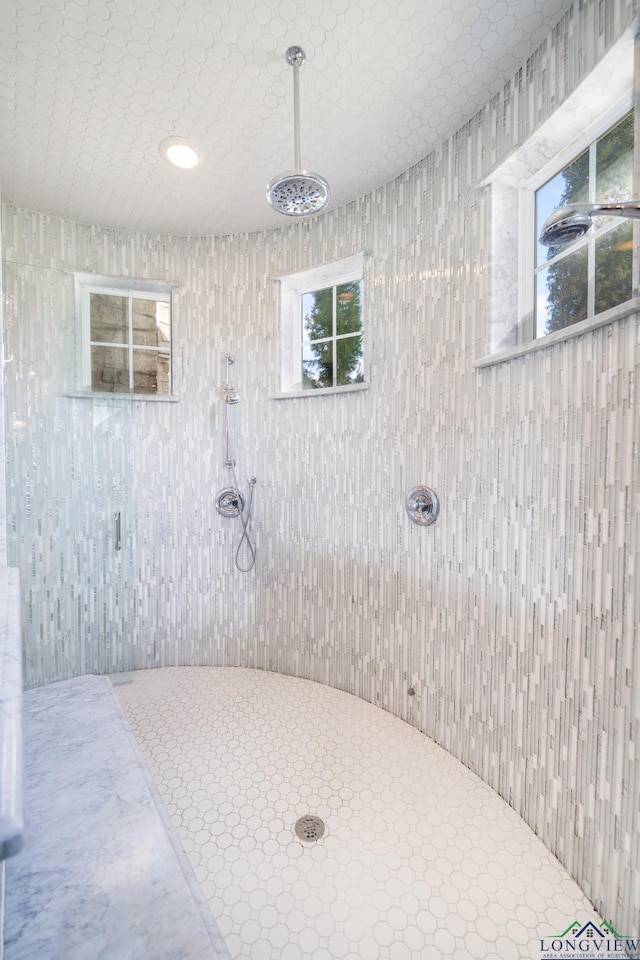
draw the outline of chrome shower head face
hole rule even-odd
[[[578,239],[585,235],[592,226],[592,214],[568,206],[559,208],[551,214],[544,224],[538,241],[545,246],[558,246],[565,245]]]
[[[228,388],[225,392],[224,399],[225,404],[230,405],[234,405],[240,403],[240,398],[236,392],[232,388]]]
[[[328,183],[322,176],[308,171],[290,171],[275,178],[269,183],[267,191],[267,200],[275,211],[286,216],[297,217],[302,217],[321,212],[326,206],[330,199],[330,192]]]

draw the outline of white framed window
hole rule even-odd
[[[634,117],[629,93],[585,132],[584,136],[574,145],[574,157],[560,167],[553,165],[552,172],[546,167],[526,187],[531,209],[526,221],[533,222],[533,229],[529,232],[526,253],[532,273],[529,289],[533,295],[532,308],[525,311],[533,320],[531,330],[520,330],[520,336],[529,339],[542,337],[584,320],[591,319],[630,300],[632,296],[633,225],[631,221],[607,217],[594,218],[594,225],[583,238],[561,246],[543,246],[538,239],[544,223],[555,209],[566,204],[616,202],[633,198],[634,136]]]
[[[621,167],[606,173],[607,163],[598,165],[598,148],[602,159],[612,145],[606,135],[633,111],[634,65],[634,29],[627,30],[577,88],[539,128],[493,172],[481,186],[491,191],[491,243],[489,268],[490,282],[488,355],[476,360],[473,366],[480,367],[529,352],[608,323],[631,312],[638,305],[636,285],[628,286],[630,265],[636,256],[634,231],[629,222],[618,218],[596,218],[592,230],[583,238],[563,250],[538,246],[539,229],[550,211],[565,202],[600,201],[603,193],[623,170],[615,193],[626,193],[622,199],[634,199],[637,188],[632,182],[633,152],[621,150]],[[618,259],[625,282],[619,295],[602,283],[610,256]],[[633,128],[633,120],[629,120],[625,135]],[[587,168],[586,181],[578,175]],[[572,305],[572,290],[578,301]]]
[[[93,393],[167,397],[172,393],[171,365],[171,284],[125,280],[82,274],[76,274],[76,296],[79,333],[78,350],[79,389]]]
[[[334,263],[279,278],[281,286],[282,367],[281,372],[281,396],[301,396],[366,388],[363,311],[363,255],[359,254]]]

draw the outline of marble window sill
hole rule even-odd
[[[593,318],[577,323],[548,335],[489,355],[474,361],[472,365],[475,369],[480,369],[504,362],[536,352],[558,343],[566,341],[598,329],[635,313],[640,313],[640,297],[635,297],[630,300],[598,315]]]
[[[65,391],[63,396],[74,399],[105,400],[119,402],[135,402],[139,401],[157,403],[176,403],[180,402],[180,398],[176,395],[128,394],[77,390],[72,391]]]
[[[317,389],[305,389],[286,391],[279,394],[272,395],[269,399],[276,400],[282,400],[295,398],[332,395],[356,392],[368,390],[371,384],[366,383],[360,383],[358,384],[348,385],[336,387]]]

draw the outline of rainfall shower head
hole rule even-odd
[[[307,216],[321,211],[329,201],[329,187],[327,181],[318,174],[307,171],[289,171],[282,174],[270,182],[267,194],[268,201],[276,212],[289,216]]]
[[[295,169],[279,175],[269,183],[267,191],[267,200],[276,212],[293,217],[302,217],[321,212],[329,202],[330,192],[328,182],[321,175],[301,169],[300,152],[299,84],[299,70],[307,58],[301,47],[293,46],[286,51],[287,62],[294,68],[294,131]]]
[[[549,216],[543,225],[539,239],[540,243],[546,246],[558,246],[565,245],[585,235],[592,225],[593,217],[600,215],[615,217],[640,218],[640,201],[627,201],[619,203],[595,204],[573,204],[560,207]]]

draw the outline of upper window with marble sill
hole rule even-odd
[[[629,200],[633,195],[634,118],[632,113],[627,113],[534,192],[535,213],[534,300],[532,337],[541,337],[602,313],[632,299],[632,220],[620,220],[605,216],[593,218],[593,227],[582,237],[566,244],[544,246],[538,239],[546,220],[560,206],[582,203],[597,204]]]
[[[637,187],[634,181],[634,26],[626,31],[576,89],[541,126],[490,175],[482,186],[491,190],[491,278],[488,355],[475,362],[478,367],[529,352],[608,323],[631,312],[638,301],[634,282],[635,237],[632,220],[594,215],[591,230],[564,246],[545,246],[538,241],[546,218],[558,207],[578,203],[595,204],[635,199]]]

